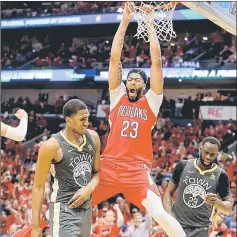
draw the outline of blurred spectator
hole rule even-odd
[[[209,101],[213,101],[214,100],[212,96],[211,92],[209,92],[204,96],[205,97],[201,100],[205,102]]]
[[[129,237],[149,237],[149,233],[152,223],[152,218],[148,215],[145,216],[145,218],[144,222],[142,221],[143,217],[141,213],[139,212],[138,212],[133,215],[133,224],[128,228],[127,232]]]
[[[113,210],[107,210],[102,222],[100,220],[95,227],[94,226],[93,233],[95,234],[99,237],[115,237],[119,235],[120,231],[121,228],[124,222],[124,218],[122,214],[118,204],[115,204],[113,207],[116,212],[117,220],[115,224],[115,214]]]

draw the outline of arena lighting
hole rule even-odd
[[[118,8],[117,12],[122,13],[123,12],[123,8]]]
[[[203,37],[203,41],[204,39],[205,41],[209,39],[207,37]]]

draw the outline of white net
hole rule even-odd
[[[173,21],[172,23],[173,13],[175,8],[177,4],[177,2],[157,2],[151,1],[153,2],[134,2],[130,5],[129,10],[134,13],[134,17],[137,21],[138,24],[137,33],[134,37],[137,37],[138,39],[142,38],[146,41],[144,42],[149,42],[149,40],[148,31],[155,29],[155,33],[156,33],[158,39],[162,41],[170,41],[171,39],[176,37],[176,34],[173,29]],[[149,12],[146,11],[145,8],[148,4],[152,10]],[[153,23],[154,28],[152,26]],[[148,27],[152,27],[152,29],[151,28]]]

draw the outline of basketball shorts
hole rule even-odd
[[[50,203],[49,208],[50,231],[52,237],[88,237],[90,236],[91,226],[92,212],[91,207],[87,209],[80,208],[70,209],[67,203]]]
[[[121,168],[121,165],[116,168],[109,166],[104,162],[101,162],[100,175],[100,180],[99,184],[92,194],[92,206],[96,205],[109,198],[119,193],[123,193],[123,194],[127,200],[143,210],[144,208],[142,202],[147,196],[147,192],[149,189],[156,193],[160,197],[160,193],[157,187],[150,174],[150,169],[143,165],[137,167],[133,167],[129,170],[125,170]]]
[[[187,237],[208,237],[209,235],[209,227],[183,227],[184,232],[186,233]],[[165,234],[165,237],[167,237],[169,236]]]

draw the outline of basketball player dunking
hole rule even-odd
[[[20,121],[19,125],[16,127],[12,127],[2,122],[1,123],[1,136],[11,139],[15,141],[23,141],[25,137],[27,132],[28,120],[28,114],[23,109],[19,109],[16,113],[15,115]]]
[[[163,200],[166,211],[175,216],[184,229],[188,237],[208,237],[208,232],[210,223],[210,218],[214,207],[224,214],[230,214],[232,207],[230,186],[228,177],[226,172],[215,163],[214,162],[216,159],[221,146],[219,141],[213,137],[208,137],[204,139],[200,148],[200,158],[193,160],[184,160],[179,162],[175,168],[173,175],[169,184]],[[176,200],[174,204],[172,198],[175,191],[177,191]]]
[[[103,153],[101,162],[100,181],[99,185],[92,194],[92,204],[94,205],[118,193],[123,193],[128,200],[140,208],[145,208],[153,218],[156,221],[160,224],[170,237],[184,237],[185,234],[181,226],[176,219],[167,213],[162,206],[162,201],[158,190],[150,175],[150,169],[153,155],[152,148],[151,132],[156,122],[163,95],[163,78],[161,64],[161,55],[159,43],[154,32],[150,30],[150,51],[152,64],[150,82],[151,88],[144,96],[143,93],[146,87],[147,77],[143,70],[133,69],[128,73],[126,87],[122,82],[122,71],[120,59],[125,33],[132,16],[126,3],[121,23],[117,31],[112,44],[109,71],[110,111],[109,122],[110,120],[110,132],[106,147]]]
[[[99,179],[100,149],[100,142],[97,132],[87,129],[89,114],[87,107],[82,101],[74,99],[67,102],[63,108],[63,114],[66,121],[66,129],[54,135],[41,146],[39,151],[36,169],[34,184],[32,192],[32,230],[31,237],[37,237],[41,236],[40,219],[40,212],[43,199],[45,182],[46,182],[47,174],[50,169],[52,175],[51,180],[51,186],[49,210],[50,233],[52,237],[89,237],[91,228],[91,204],[90,197],[93,190],[98,185]]]

